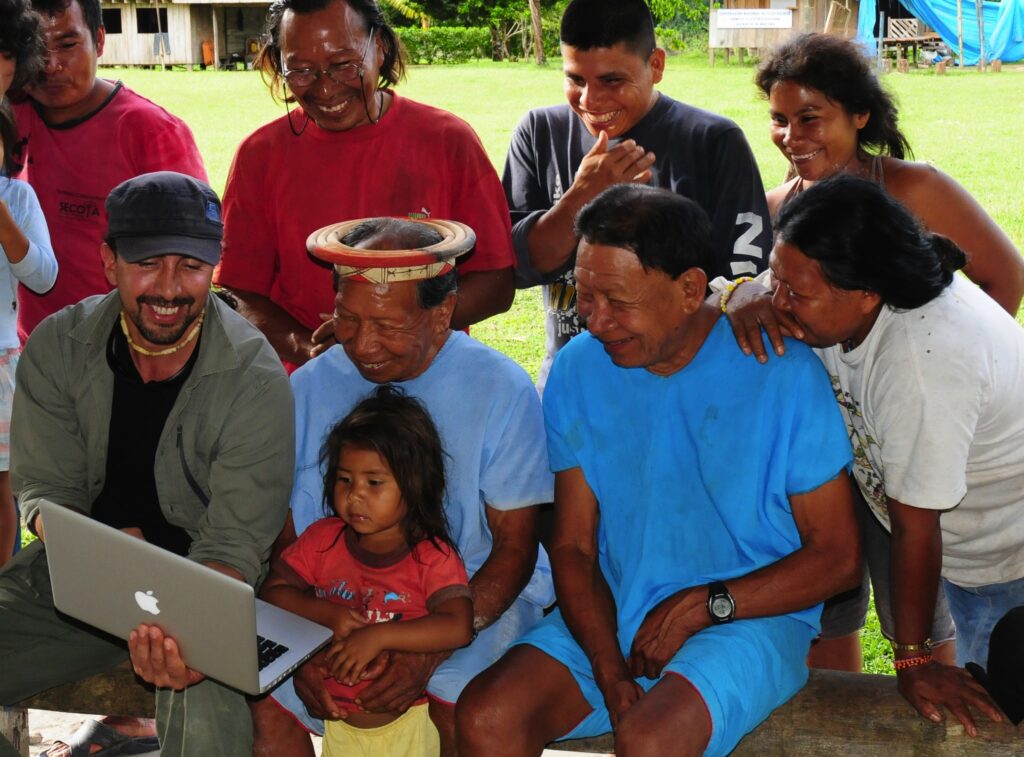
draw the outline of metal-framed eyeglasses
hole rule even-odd
[[[305,88],[313,85],[323,74],[338,84],[350,84],[356,81],[361,81],[365,71],[362,64],[373,42],[375,29],[371,28],[366,45],[358,62],[335,63],[320,69],[305,68],[295,69],[285,69],[282,59],[280,63],[282,76],[291,88]]]

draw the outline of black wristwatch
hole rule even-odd
[[[722,624],[731,622],[735,615],[735,602],[724,583],[720,581],[713,581],[708,586],[707,610],[713,624]]]

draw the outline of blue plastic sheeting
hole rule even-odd
[[[983,14],[986,58],[990,61],[997,59],[1007,62],[1015,62],[1024,59],[1024,0],[1003,0],[1002,3],[983,1]],[[957,0],[900,0],[901,4],[915,16],[937,32],[954,53],[958,48]],[[979,38],[975,0],[963,0],[964,65],[977,65],[979,58]],[[872,37],[877,18],[877,0],[861,0],[858,19],[858,38],[871,55],[876,51],[876,40]]]

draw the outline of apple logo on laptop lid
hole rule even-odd
[[[161,614],[158,605],[159,599],[155,597],[152,590],[146,592],[136,591],[134,595],[135,600],[139,607],[144,611],[154,615]]]

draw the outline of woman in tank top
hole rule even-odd
[[[755,81],[770,103],[772,140],[791,164],[793,177],[766,194],[772,217],[786,200],[821,179],[845,171],[877,181],[915,216],[927,230],[949,237],[968,254],[967,275],[1012,315],[1016,315],[1024,291],[1024,262],[1010,240],[962,185],[932,166],[903,159],[912,155],[908,142],[898,127],[896,109],[890,95],[880,85],[869,62],[854,42],[829,35],[812,33],[798,36],[777,48],[760,66]]]

